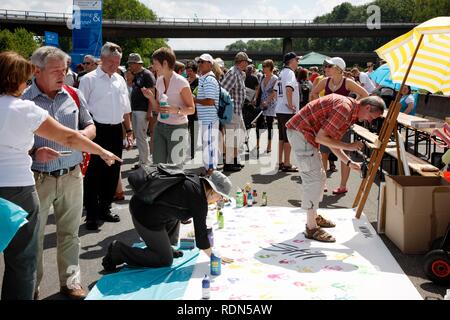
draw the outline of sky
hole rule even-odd
[[[372,0],[261,0],[217,0],[213,1],[197,0],[139,0],[154,11],[158,17],[165,18],[234,19],[256,19],[311,20],[320,15],[331,12],[334,7],[343,2],[349,2],[355,5],[359,5],[374,1]],[[71,12],[71,6],[74,0],[1,0],[0,9],[58,12]],[[175,50],[199,50],[203,49],[216,50],[222,50],[225,46],[240,39],[169,39],[169,45]],[[241,39],[244,41],[250,40],[248,39]]]

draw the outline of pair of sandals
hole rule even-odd
[[[286,172],[298,172],[298,168],[297,167],[293,165],[285,166],[284,163],[280,163],[279,166],[279,171]]]
[[[319,214],[316,218],[316,222],[318,226],[317,228],[309,229],[308,228],[306,224],[305,229],[305,230],[304,234],[307,239],[311,239],[316,240],[320,242],[335,242],[336,240],[333,236],[321,228],[332,228],[336,226],[335,223],[330,220],[326,219],[320,215]]]

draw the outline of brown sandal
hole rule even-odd
[[[336,226],[336,224],[330,220],[326,219],[320,215],[319,214],[316,218],[316,222],[320,227],[327,228],[332,228]]]
[[[307,239],[311,239],[316,240],[320,242],[334,242],[336,241],[334,237],[330,234],[319,227],[313,229],[309,229],[306,225],[304,234]]]

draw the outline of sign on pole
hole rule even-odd
[[[51,32],[47,31],[45,31],[45,39],[44,41],[46,46],[50,46],[59,47],[59,37],[58,33]]]
[[[74,0],[73,3],[74,8],[73,11],[72,32],[73,60],[79,60],[79,57],[88,54],[98,57],[100,56],[100,52],[102,45],[102,1],[98,0]]]

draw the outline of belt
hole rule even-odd
[[[77,166],[73,166],[73,167],[61,169],[50,172],[45,172],[34,170],[33,171],[38,173],[41,174],[47,175],[55,177],[59,177],[64,175],[74,170]]]

